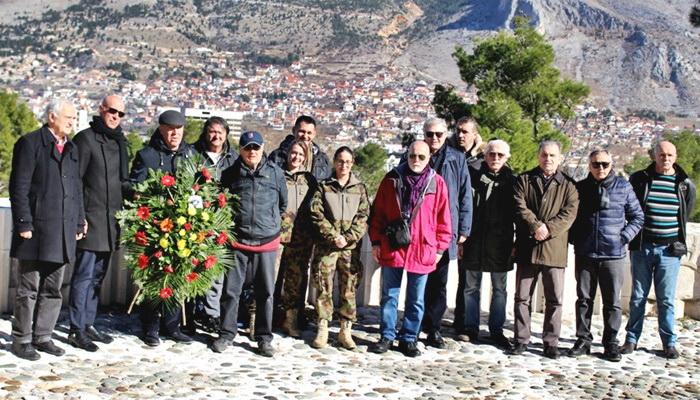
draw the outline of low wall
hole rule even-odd
[[[700,255],[700,224],[688,224],[689,235],[688,242],[689,254],[682,259],[681,268],[676,296],[676,318],[687,317],[700,320],[700,274],[698,270],[698,259]],[[11,230],[12,229],[10,208],[0,206],[0,312],[11,312],[16,285],[16,261],[9,257]],[[101,304],[128,307],[134,292],[127,270],[120,265],[123,258],[119,252],[114,258],[104,282],[101,294]],[[380,301],[380,276],[378,268],[371,255],[371,248],[368,240],[364,240],[361,259],[364,268],[364,272],[357,295],[358,305],[378,305]],[[576,297],[576,284],[573,265],[573,248],[569,247],[569,267],[566,269],[563,314],[564,319],[573,320]],[[454,261],[450,266],[448,285],[448,307],[454,307],[457,284],[457,265]],[[628,267],[622,292],[622,308],[627,312],[631,287],[630,271]],[[512,310],[515,285],[515,270],[508,273],[508,297],[507,310]],[[544,293],[539,283],[532,306],[534,312],[544,312]],[[481,306],[484,311],[488,309],[490,294],[490,279],[484,279],[482,285],[482,297]],[[67,302],[72,267],[65,274],[63,289],[64,302]],[[655,299],[653,289],[649,301],[648,313],[655,313]],[[595,302],[594,314],[601,314],[602,308],[599,293]],[[404,293],[403,287],[399,304],[403,305]]]

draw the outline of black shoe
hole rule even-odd
[[[621,354],[630,354],[636,350],[637,346],[637,343],[625,342],[622,347],[621,350]]]
[[[392,341],[384,338],[383,337],[377,342],[372,344],[368,347],[368,351],[372,353],[378,354],[382,354],[387,352],[391,347],[392,345]]]
[[[86,334],[89,339],[96,342],[100,342],[106,344],[112,343],[114,339],[109,335],[103,332],[99,332],[94,326],[88,326],[85,331]]]
[[[511,355],[521,355],[528,349],[528,345],[526,344],[520,343],[516,343],[509,349],[508,349],[507,353]]]
[[[553,359],[558,359],[559,355],[560,355],[558,347],[554,346],[549,346],[545,345],[543,355],[548,358]]]
[[[226,338],[222,337],[219,337],[211,343],[210,347],[214,352],[221,353],[227,349],[225,348],[227,348],[232,345],[233,341],[233,339]]]
[[[257,344],[258,345],[257,349],[257,353],[262,356],[267,357],[271,357],[274,355],[275,351],[271,343],[272,342],[260,340]]]
[[[417,342],[414,341],[410,342],[405,342],[401,341],[400,343],[399,341],[399,350],[407,357],[416,357],[420,355],[422,353],[418,350],[417,346]]]
[[[478,343],[479,340],[478,333],[470,332],[464,332],[466,333],[461,333],[456,336],[455,339],[459,341],[464,342]]]
[[[74,347],[90,352],[95,352],[99,349],[97,345],[85,334],[81,332],[73,332],[68,335],[67,342]]]
[[[209,333],[218,333],[220,329],[220,318],[216,317],[205,316],[205,317],[198,319],[197,321],[201,329]]]
[[[188,344],[192,343],[193,339],[189,336],[185,334],[180,330],[179,329],[167,335],[166,336],[166,337],[178,343],[187,344]]]
[[[40,359],[40,355],[34,348],[31,343],[17,343],[13,342],[11,346],[11,351],[16,357],[31,361],[35,361]]]
[[[668,359],[675,359],[679,358],[680,355],[675,346],[664,346],[663,353],[664,357]]]
[[[52,340],[49,340],[44,342],[38,343],[33,343],[34,348],[39,351],[44,352],[56,356],[61,356],[65,354],[64,350],[54,344]]]
[[[427,337],[427,345],[433,347],[440,349],[444,349],[446,345],[444,339],[439,331],[434,331],[436,332],[429,333]]]
[[[196,327],[194,323],[189,323],[185,325],[184,325],[180,328],[182,333],[183,333],[189,336],[194,336],[196,333]]]
[[[147,346],[152,347],[156,347],[160,345],[160,340],[158,336],[144,335],[141,339]]]
[[[613,362],[617,362],[621,361],[622,357],[620,350],[620,347],[616,344],[612,344],[605,347],[603,355],[603,359]]]
[[[493,334],[489,336],[489,340],[495,344],[497,346],[506,349],[508,349],[512,347],[512,345],[509,339],[501,333],[496,333],[498,334]]]
[[[572,348],[568,350],[567,355],[570,357],[577,357],[583,355],[590,355],[591,344],[587,341],[580,339],[578,339]]]

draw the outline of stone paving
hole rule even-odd
[[[276,334],[273,343],[278,353],[272,358],[259,357],[253,352],[254,346],[243,333],[236,338],[235,345],[218,355],[207,348],[208,334],[197,334],[195,344],[185,345],[166,340],[158,348],[148,348],[136,337],[140,332],[138,317],[117,312],[100,315],[96,325],[114,335],[116,341],[91,354],[66,344],[68,320],[64,310],[54,340],[66,350],[66,356],[56,357],[45,354],[36,363],[22,360],[9,353],[10,316],[4,315],[0,321],[0,341],[4,348],[0,353],[0,398],[27,399],[157,398],[218,399],[304,399],[353,398],[400,399],[544,399],[567,398],[700,399],[700,321],[684,320],[678,322],[680,359],[666,360],[658,355],[660,347],[654,318],[648,318],[639,350],[615,364],[601,359],[602,347],[596,342],[592,355],[575,359],[564,357],[556,360],[544,359],[539,335],[542,314],[533,315],[534,336],[530,351],[521,356],[508,356],[492,345],[456,342],[448,337],[448,348],[442,351],[418,345],[423,354],[415,359],[408,359],[395,350],[382,355],[367,353],[367,345],[378,338],[377,308],[361,309],[361,318],[353,333],[358,345],[358,350],[349,351],[332,347],[316,351],[308,346],[314,335],[312,330],[304,331],[303,341]],[[573,324],[568,320],[562,329],[561,349],[569,348],[574,342]],[[600,319],[594,317],[594,336],[599,340],[602,330]],[[507,325],[506,336],[512,336],[512,325]],[[337,333],[337,324],[332,324],[332,332]]]

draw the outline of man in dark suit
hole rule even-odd
[[[93,117],[90,127],[78,133],[74,139],[80,155],[80,174],[82,181],[87,223],[91,233],[79,242],[74,269],[71,281],[69,306],[70,320],[70,333],[68,337],[68,344],[94,353],[98,348],[94,342],[111,343],[112,339],[108,334],[98,331],[94,326],[101,285],[118,244],[119,228],[114,214],[122,207],[122,185],[128,183],[128,161],[127,144],[120,123],[125,111],[124,101],[119,97],[112,94],[104,98],[99,106],[99,115]]]
[[[64,350],[55,345],[51,338],[62,304],[61,286],[66,265],[74,261],[76,248],[76,241],[82,239],[86,229],[82,196],[82,187],[79,171],[79,156],[77,146],[68,138],[76,119],[76,109],[69,101],[54,98],[47,108],[47,123],[37,130],[21,137],[14,146],[9,189],[13,220],[13,234],[10,256],[19,259],[19,284],[15,299],[11,350],[18,357],[29,360],[37,360],[41,357],[36,350],[57,356],[64,355]]]

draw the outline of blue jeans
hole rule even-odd
[[[465,305],[464,329],[467,333],[474,334],[478,334],[479,330],[480,316],[480,291],[483,272],[479,271],[466,270],[465,273],[464,301]],[[492,292],[489,311],[489,318],[488,325],[490,334],[495,335],[502,334],[506,315],[505,311],[507,298],[506,284],[507,280],[507,272],[490,272],[492,287]]]
[[[657,245],[644,243],[641,250],[635,250],[631,252],[632,291],[630,301],[630,314],[626,329],[626,342],[637,343],[642,333],[646,302],[653,279],[657,303],[659,335],[664,346],[675,346],[677,337],[674,331],[675,318],[674,307],[675,294],[680,266],[680,257],[669,256],[668,245]]]
[[[401,342],[416,342],[424,312],[424,295],[426,283],[428,278],[428,274],[418,274],[407,272],[408,279],[407,283],[403,319],[401,329],[398,336]],[[392,267],[381,267],[382,273],[381,321],[380,329],[383,338],[392,341],[396,338],[396,328],[398,309],[398,301],[404,269]]]
[[[93,325],[96,317],[102,283],[111,262],[112,252],[96,252],[79,249],[77,252],[75,264],[71,281],[69,299],[70,331],[75,332],[83,331],[89,326]]]

